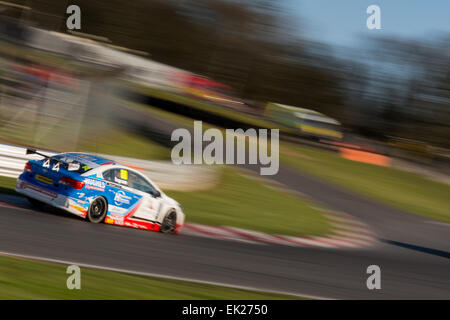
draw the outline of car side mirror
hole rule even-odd
[[[157,198],[161,196],[161,193],[159,191],[155,190],[152,194],[153,197]]]

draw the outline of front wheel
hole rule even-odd
[[[102,222],[105,218],[107,213],[107,205],[106,200],[102,197],[98,197],[91,203],[88,209],[87,216],[88,220],[93,223],[98,223]]]
[[[176,212],[172,211],[166,215],[162,223],[160,231],[163,233],[173,233],[174,231],[175,230],[177,217]]]

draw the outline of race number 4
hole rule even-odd
[[[59,172],[60,164],[58,161],[52,168],[53,171],[55,171]],[[47,159],[43,164],[42,166],[45,168],[49,168],[50,166],[50,159]]]
[[[59,172],[59,168],[60,164],[58,163],[57,163],[53,166],[52,170],[55,171]]]
[[[43,167],[45,168],[49,168],[50,166],[50,159],[48,159],[43,163]]]

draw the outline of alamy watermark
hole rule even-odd
[[[70,14],[70,15],[66,20],[66,25],[67,29],[72,30],[76,29],[79,30],[81,29],[81,10],[79,6],[75,5],[69,5],[66,10],[66,14]]]
[[[381,29],[381,10],[379,6],[377,5],[371,5],[367,7],[366,13],[371,15],[366,19],[366,25],[369,30],[377,29]]]
[[[79,30],[81,29],[81,8],[77,5],[71,5],[66,8],[66,12],[69,16],[66,20],[67,29],[72,30],[76,29]],[[371,30],[376,29],[381,29],[381,8],[377,5],[369,5],[366,10],[366,13],[370,15],[366,20],[366,24],[367,28]]]
[[[377,290],[381,289],[381,270],[379,266],[377,265],[371,265],[367,267],[366,273],[371,275],[367,278],[366,285],[369,290],[379,289]]]
[[[67,267],[66,273],[71,275],[67,278],[66,285],[69,290],[71,290],[75,289],[80,290],[81,288],[81,271],[79,266],[75,265],[71,265]]]
[[[252,128],[246,130],[240,129],[225,129],[225,137],[221,130],[213,128],[208,129],[203,132],[202,121],[194,121],[193,138],[189,130],[182,128],[177,129],[172,132],[171,140],[180,142],[172,148],[171,157],[173,163],[178,165],[183,164],[261,164],[260,175],[276,175],[279,169],[279,129],[270,129],[270,143],[269,145],[268,129],[261,129],[257,130]]]

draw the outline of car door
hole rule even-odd
[[[103,173],[103,177],[106,182],[105,195],[107,199],[108,203],[108,209],[111,214],[124,216],[142,199],[143,195],[135,192],[129,185],[129,173],[127,169],[123,168],[115,168],[107,170]]]
[[[136,218],[151,221],[157,221],[159,212],[161,207],[162,198],[161,198],[158,190],[143,176],[137,172],[133,171],[129,171],[129,187],[133,189],[137,194],[141,194],[143,197],[143,202],[136,211],[133,215],[133,218]]]

